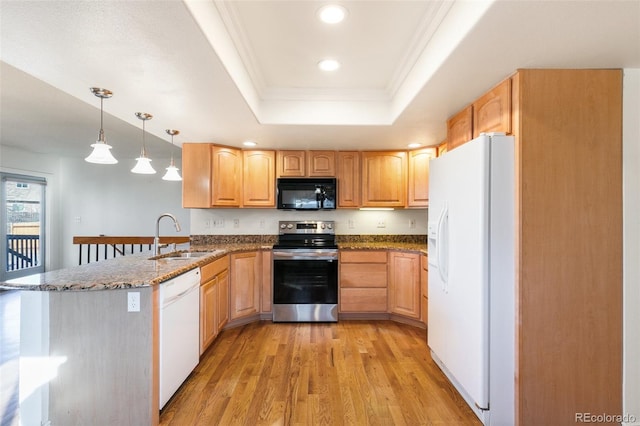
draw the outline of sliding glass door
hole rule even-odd
[[[0,248],[0,277],[4,280],[45,271],[44,270],[45,259],[44,228],[46,179],[37,177],[4,173],[0,173],[1,184],[0,191],[0,199],[2,204],[0,212],[0,237],[2,241]]]

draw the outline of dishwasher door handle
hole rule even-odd
[[[199,287],[199,284],[194,284],[193,286],[180,293],[169,298],[163,301],[163,308],[169,306],[173,303],[186,295],[192,291]]]

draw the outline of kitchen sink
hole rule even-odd
[[[191,260],[200,258],[210,256],[216,255],[222,251],[216,250],[218,251],[206,252],[177,252],[156,256],[149,258],[149,260]]]

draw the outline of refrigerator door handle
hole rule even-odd
[[[448,255],[446,258],[443,254],[448,252],[448,206],[445,204],[438,220],[438,237],[437,252],[438,272],[441,279],[442,290],[447,293],[448,281]]]

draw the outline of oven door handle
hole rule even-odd
[[[329,260],[331,261],[338,260],[338,256],[337,252],[324,253],[310,252],[306,252],[302,253],[294,251],[272,251],[273,260]]]

